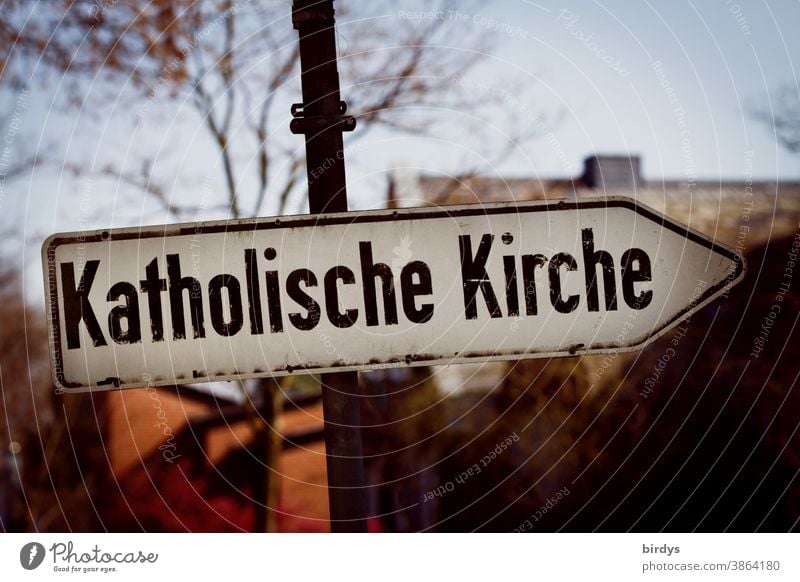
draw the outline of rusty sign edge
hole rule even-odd
[[[262,372],[231,373],[219,376],[198,376],[185,384],[240,380],[250,378],[284,377],[300,373],[313,374],[409,367],[503,361],[634,352],[646,347],[741,281],[747,270],[745,258],[730,247],[639,202],[633,198],[622,196],[598,196],[581,200],[567,199],[515,202],[504,202],[346,212],[315,215],[306,214],[300,215],[182,223],[54,233],[44,240],[41,253],[42,257],[48,318],[47,324],[52,377],[58,393],[80,393],[176,385],[174,381],[159,378],[148,382],[129,383],[109,381],[108,385],[84,386],[71,385],[63,375],[62,364],[57,279],[55,271],[55,251],[60,245],[79,241],[89,243],[236,231],[274,229],[393,220],[405,220],[529,212],[563,211],[604,208],[626,208],[733,261],[737,268],[733,275],[706,290],[697,300],[676,313],[640,342],[627,346],[602,345],[586,347],[582,344],[557,352],[485,353],[462,352],[444,361],[441,357],[425,359],[426,354],[393,358],[383,361],[375,360],[337,367],[306,366],[286,368]]]

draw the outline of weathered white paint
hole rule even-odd
[[[51,352],[57,385],[67,391],[100,390],[312,372],[323,372],[595,353],[635,349],[647,343],[739,281],[744,273],[743,259],[725,247],[626,198],[427,208],[192,224],[52,235],[43,246],[45,285],[50,307]],[[140,288],[146,265],[156,258],[162,278],[167,278],[166,255],[179,256],[182,275],[196,277],[202,290],[205,338],[193,339],[188,307],[184,309],[188,338],[173,338],[169,291],[161,292],[164,341],[152,341],[148,297]],[[69,349],[66,343],[64,288],[60,265],[73,263],[76,285],[87,261],[100,261],[88,298],[107,345],[94,346],[84,322],[79,325],[80,347]],[[550,258],[557,253],[570,253],[580,263],[576,272],[561,270],[563,295],[578,294],[579,307],[571,313],[558,313],[551,304],[547,268],[536,275],[537,315],[526,315],[520,255],[538,253]],[[466,319],[458,236],[471,235],[473,255],[484,234],[495,235],[486,269],[504,316],[492,319],[480,292],[477,296],[477,319]],[[398,324],[384,325],[379,279],[375,280],[381,325],[366,326],[358,242],[370,242],[374,260],[391,267],[397,292]],[[614,258],[617,310],[605,309],[602,279],[599,286],[600,310],[589,312],[581,245],[581,229],[592,229],[595,250],[605,250]],[[240,332],[227,337],[215,333],[210,321],[208,286],[212,276],[230,274],[240,282],[244,321]],[[109,335],[108,314],[123,302],[105,300],[110,286],[123,280],[137,288],[142,340],[136,343],[115,343]],[[423,261],[431,270],[432,294],[415,298],[415,306],[433,304],[433,315],[428,322],[414,323],[404,313],[399,281],[402,268],[412,261]],[[287,319],[288,312],[306,313],[289,297],[284,284],[288,273],[301,267],[313,271],[319,284],[305,291],[323,306],[319,323],[311,330],[296,329]],[[632,309],[623,299],[620,266],[621,253],[633,247],[644,250],[652,264],[652,281],[635,283],[636,293],[652,291],[652,300],[643,310]],[[326,317],[323,284],[324,273],[337,264],[354,272],[357,284],[338,284],[340,309],[359,309],[354,326],[338,328]],[[264,333],[253,336],[249,323],[244,249],[256,249]],[[283,332],[270,331],[264,272],[279,271]],[[515,256],[520,316],[508,316],[505,298],[504,255]],[[274,247],[278,257],[268,262],[263,251]],[[503,234],[510,234],[514,241],[504,245]]]

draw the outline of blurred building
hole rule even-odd
[[[750,178],[726,180],[682,180],[648,179],[641,174],[641,158],[635,155],[593,155],[584,159],[584,170],[581,176],[557,178],[511,178],[474,176],[458,177],[418,174],[406,168],[396,171],[390,182],[390,191],[394,199],[390,205],[401,208],[411,206],[491,203],[613,196],[631,197],[665,215],[735,249],[741,255],[769,240],[794,233],[800,222],[800,181],[755,181]],[[489,390],[499,382],[506,368],[503,362],[485,364],[449,366],[436,370],[438,382],[444,390],[465,389]]]
[[[112,477],[110,490],[105,492],[103,523],[109,529],[228,531],[256,529],[258,518],[252,501],[265,477],[264,450],[245,411],[247,396],[229,391],[188,386],[175,389],[137,390],[108,393],[105,397],[107,454]],[[626,195],[743,253],[770,240],[795,233],[800,222],[800,182],[758,182],[746,179],[702,181],[650,179],[642,175],[639,157],[598,155],[587,158],[582,176],[558,178],[496,178],[473,176],[458,178],[415,174],[406,170],[396,173],[390,182],[391,207],[541,200],[569,197]],[[278,528],[283,531],[327,531],[328,512],[321,404],[316,396],[286,402],[273,429],[280,434]],[[438,506],[433,503],[424,507],[418,503],[420,494],[433,489],[441,480],[436,472],[448,467],[428,458],[387,457],[384,452],[403,447],[402,439],[390,443],[386,433],[367,433],[366,438],[374,437],[381,442],[365,444],[375,456],[368,461],[369,478],[376,485],[368,494],[371,513],[391,516],[382,520],[384,529],[423,529],[437,522]],[[448,421],[471,422],[477,427],[504,405],[488,392],[507,381],[508,364],[498,363],[436,367],[430,370],[438,392],[457,404],[447,409]],[[427,379],[399,370],[363,374],[364,389],[372,396],[366,418],[390,423],[404,421],[392,415]],[[159,419],[166,419],[172,436],[167,444]],[[432,409],[437,399],[431,396]]]
[[[397,171],[390,186],[398,206],[437,204],[462,204],[543,200],[574,197],[615,196],[630,197],[718,241],[738,249],[737,243],[742,242],[744,249],[760,244],[769,238],[795,231],[800,213],[800,181],[755,181],[750,178],[718,180],[682,180],[649,179],[641,175],[641,161],[638,156],[610,155],[595,155],[585,159],[583,175],[576,177],[552,178],[450,177],[416,174],[407,169]]]
[[[321,401],[319,395],[284,398],[276,422],[265,430],[261,418],[268,418],[260,408],[255,394],[259,382],[252,382],[250,394],[240,394],[227,383],[110,392],[103,394],[106,451],[113,485],[101,493],[98,505],[104,527],[116,531],[259,531],[263,529],[268,474],[278,479],[278,499],[274,524],[279,531],[325,531],[329,530]],[[272,437],[280,448],[276,467],[266,467]]]

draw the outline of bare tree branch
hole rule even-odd
[[[765,99],[766,103],[752,106],[752,116],[770,129],[776,141],[790,152],[795,153],[800,152],[800,88],[787,84],[776,89]]]

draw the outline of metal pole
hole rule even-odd
[[[292,106],[293,119],[290,125],[292,133],[305,134],[309,206],[311,214],[348,211],[342,132],[355,129],[355,118],[346,115],[346,104],[341,101],[335,38],[333,0],[294,0],[292,10],[293,26],[299,33],[303,103]],[[366,532],[365,481],[363,458],[357,372],[322,374],[322,388],[331,526],[333,532]]]

